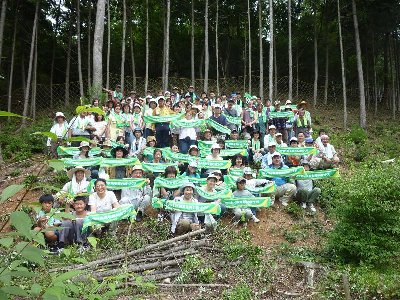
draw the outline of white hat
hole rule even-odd
[[[276,126],[275,125],[271,125],[267,128],[270,129],[276,129]]]
[[[195,188],[194,184],[188,181],[184,183],[183,183],[181,187],[180,188],[182,193],[186,187],[191,187],[194,191],[195,189]]]
[[[216,104],[215,103],[214,108],[220,108],[221,110],[222,106],[220,104]]]
[[[213,144],[211,148],[211,150],[216,149],[221,149],[220,145],[216,143],[217,144]]]
[[[278,132],[275,134],[275,138],[277,136],[282,136],[282,133]]]
[[[165,97],[164,96],[160,96],[156,98],[156,101],[159,102],[160,100],[164,100],[165,102]]]
[[[198,147],[196,145],[192,145],[189,147],[189,151],[188,152],[192,151],[191,150],[191,149],[195,149],[198,150]]]
[[[211,178],[213,178],[218,181],[218,179],[216,175],[212,173],[208,175],[207,180]]]
[[[285,105],[292,104],[292,102],[289,98],[287,101],[286,99]]]
[[[251,168],[250,167],[246,167],[243,169],[243,173],[246,175],[251,174],[252,176],[253,173]]]
[[[91,148],[90,143],[85,141],[82,141],[80,144],[79,149],[81,149],[83,147],[87,147]]]
[[[75,167],[67,171],[67,177],[68,175],[69,179],[72,179],[73,175],[77,172],[80,171],[84,172],[86,178],[88,178],[92,175],[91,174],[90,170],[88,170],[81,166],[76,166],[78,167]]]
[[[197,162],[195,161],[191,161],[189,164],[190,167],[197,168],[198,166]]]
[[[297,142],[299,140],[295,137],[292,137],[290,140],[290,142],[295,141]]]
[[[56,112],[55,119],[59,117],[61,117],[65,119],[66,119],[65,115],[61,112]]]
[[[276,156],[282,157],[280,156],[282,155],[278,152],[274,152],[271,156],[272,158]]]
[[[273,141],[269,143],[268,146],[269,147],[276,146],[277,145],[276,142]]]

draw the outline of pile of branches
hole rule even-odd
[[[204,238],[200,239],[194,239],[204,233],[206,229],[202,229],[156,243],[148,245],[132,251],[128,251],[83,264],[73,265],[61,270],[87,270],[86,275],[81,275],[75,279],[81,281],[87,279],[87,274],[99,281],[111,276],[116,276],[123,273],[139,275],[145,280],[158,281],[168,278],[173,278],[179,275],[186,256],[198,254],[199,249],[208,245],[208,240]],[[59,269],[53,271],[61,271]]]

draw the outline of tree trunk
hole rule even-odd
[[[122,32],[121,59],[120,79],[121,89],[122,93],[124,93],[124,88],[125,66],[125,51],[126,31],[126,6],[126,0],[123,0],[123,25]]]
[[[18,6],[15,13],[15,18],[13,36],[11,59],[9,76],[8,95],[8,104],[7,109],[8,107],[8,112],[11,112],[12,106],[12,91],[13,79],[14,67],[15,57],[16,39],[18,20]]]
[[[205,56],[204,63],[205,61],[204,82],[204,90],[207,94],[208,92],[208,84],[209,64],[209,50],[208,39],[209,35],[208,24],[208,4],[209,4],[208,0],[205,0],[205,39],[204,43],[205,51]]]
[[[352,7],[353,17],[355,36],[356,49],[357,59],[357,64],[359,84],[360,109],[360,126],[365,129],[366,129],[367,123],[366,118],[365,95],[364,85],[363,70],[361,52],[358,24],[356,5],[355,0],[352,0]]]
[[[168,90],[169,82],[169,64],[170,56],[169,58],[170,38],[170,24],[171,4],[171,0],[167,0],[167,16],[166,23],[167,21],[166,31],[166,35],[165,62],[165,76],[164,87],[164,91]]]
[[[0,71],[1,69],[2,54],[3,38],[4,31],[6,16],[7,4],[7,0],[3,0],[2,3],[2,7],[0,19]]]
[[[392,87],[392,116],[395,121],[396,115],[396,74],[395,61],[395,57],[394,38],[393,37],[389,40],[391,40],[391,45],[390,43],[391,49],[391,75],[392,79],[391,83]]]
[[[296,100],[299,101],[299,62],[298,45],[296,48]]]
[[[269,100],[273,101],[273,89],[274,61],[274,29],[273,22],[274,24],[273,15],[273,0],[269,0],[270,23],[270,28],[269,26],[270,33],[270,37],[269,58]]]
[[[132,25],[131,23],[130,34],[130,44],[131,56],[132,70],[132,74],[133,80],[132,82],[133,90],[137,91],[136,90],[136,69],[135,65],[134,48],[134,39]]]
[[[111,17],[110,0],[107,0],[107,53],[106,72],[106,87],[107,91],[109,89],[110,81],[110,62],[111,42]]]
[[[315,7],[314,35],[314,79],[313,98],[313,106],[315,107],[317,103],[318,91],[318,50],[317,31],[317,10]]]
[[[91,50],[92,52],[91,43],[91,24],[92,19],[91,15],[92,9],[92,5],[91,0],[88,0],[88,7],[89,11],[88,18],[88,25],[87,23],[88,29],[88,50],[87,48],[88,56],[88,60],[87,64],[88,72],[88,90],[91,90]]]
[[[55,35],[53,38],[53,42],[52,57],[50,75],[50,108],[53,108],[53,86],[54,70],[56,46],[57,45],[56,40],[57,42],[57,37],[56,33],[58,32],[59,22],[60,12],[61,4],[61,0],[58,2],[58,6],[57,13],[55,27]]]
[[[69,94],[70,86],[70,69],[71,53],[72,33],[72,25],[68,25],[70,26],[68,43],[67,56],[66,68],[65,83],[65,106],[68,106],[70,103],[70,92]]]
[[[31,115],[32,119],[35,119],[36,117],[36,105],[37,85],[37,52],[38,36],[39,30],[38,32],[39,23],[36,28],[35,46],[34,55],[34,61],[32,79],[32,88],[31,107]]]
[[[33,60],[35,45],[36,33],[37,23],[38,25],[39,5],[40,1],[36,2],[35,14],[32,32],[31,42],[30,57],[29,62],[28,73],[26,82],[26,86],[24,99],[24,103],[23,116],[27,117],[28,112],[29,100],[30,90],[32,71],[33,64]],[[25,127],[26,125],[26,118],[22,118],[21,128]]]
[[[25,64],[25,56],[23,52],[21,54],[21,71],[22,85],[24,96],[26,92],[26,79],[25,75],[26,77]]]
[[[145,42],[146,46],[145,55],[146,56],[145,60],[145,95],[147,95],[148,86],[149,70],[149,2],[150,1],[146,0],[146,33]]]
[[[328,99],[329,78],[329,47],[328,42],[326,46],[326,51],[325,55],[326,59],[325,64],[325,77],[324,94],[324,104],[327,105]]]
[[[218,0],[216,0],[216,17],[215,34],[215,38],[216,56],[216,79],[217,91],[217,95],[221,94],[220,93],[219,80],[219,50],[218,35],[218,31],[219,13],[219,5]]]
[[[343,121],[344,129],[348,128],[347,127],[347,103],[346,82],[346,76],[345,71],[344,56],[343,41],[342,37],[341,20],[340,0],[337,0],[338,21],[339,39],[340,48],[341,68],[342,81],[343,101]]]
[[[97,4],[96,19],[94,35],[93,50],[93,87],[95,96],[100,96],[102,87],[102,58],[103,46],[104,26],[105,6],[106,0],[98,0]]]
[[[278,78],[277,61],[276,47],[275,45],[274,47],[274,98],[277,98],[278,96]],[[275,38],[275,34],[274,36],[274,46],[275,44],[276,43]]]
[[[80,0],[77,0],[77,20],[76,24],[77,28],[77,37],[78,65],[79,86],[80,88],[80,97],[83,98],[84,96],[83,78],[82,73],[82,68],[81,49],[81,45],[80,20]]]
[[[262,19],[262,4],[261,0],[259,2],[259,51],[259,65],[260,63],[259,69],[260,67],[259,74],[259,96],[264,102],[264,80],[263,57],[263,46]]]
[[[292,100],[293,96],[292,88],[293,86],[293,70],[292,65],[293,67],[292,54],[292,42],[291,13],[291,0],[288,0],[288,55],[289,75],[289,79],[288,77],[289,84],[288,99]]]
[[[195,48],[194,50],[195,45],[194,28],[194,1],[196,0],[192,0],[191,3],[191,83],[194,87],[195,85],[195,69],[194,58],[194,54]]]
[[[252,82],[251,84],[252,76],[252,66],[251,47],[251,26],[250,7],[250,0],[247,0],[247,7],[248,25],[248,40],[249,38],[248,45],[248,70],[249,74],[248,79],[248,90],[251,95],[252,93]]]
[[[246,91],[247,91],[247,57],[247,48],[248,50],[247,43],[247,35],[245,32],[244,36],[245,42],[243,53],[243,63],[244,67],[243,74],[243,90]]]

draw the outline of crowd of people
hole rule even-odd
[[[57,136],[57,140],[49,138],[47,142],[48,149],[52,156],[62,158],[68,169],[67,174],[70,179],[58,193],[53,195],[47,194],[40,198],[42,208],[37,218],[37,229],[54,228],[44,233],[47,241],[57,245],[57,251],[70,243],[79,243],[87,247],[87,234],[99,234],[106,231],[115,232],[116,222],[107,223],[100,228],[91,228],[88,233],[82,231],[83,221],[88,215],[106,212],[128,205],[133,205],[136,211],[136,221],[141,221],[152,207],[154,199],[179,202],[186,204],[211,203],[219,207],[219,215],[184,209],[169,210],[156,207],[159,222],[171,221],[171,233],[181,234],[207,226],[216,224],[222,215],[230,216],[233,223],[261,222],[256,213],[261,207],[228,206],[224,200],[270,197],[269,206],[279,202],[283,207],[293,202],[314,213],[321,190],[315,186],[312,179],[296,180],[296,173],[284,173],[293,170],[304,172],[337,168],[340,159],[324,130],[320,129],[317,135],[312,131],[312,119],[305,100],[295,104],[288,100],[284,103],[268,100],[264,101],[260,97],[237,93],[217,95],[213,92],[197,94],[191,85],[186,93],[174,87],[172,92],[162,90],[155,96],[149,90],[145,97],[138,97],[134,90],[125,96],[118,84],[114,91],[107,90],[108,100],[102,104],[98,98],[68,121],[63,112],[57,112],[50,131]],[[129,179],[144,180],[141,186],[108,187],[113,180]],[[50,214],[59,208],[76,215],[76,220],[58,220]],[[109,159],[107,164],[101,159]]]

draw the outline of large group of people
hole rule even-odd
[[[317,200],[321,191],[314,186],[312,179],[297,180],[295,176],[278,175],[288,169],[299,168],[304,171],[332,169],[338,166],[339,158],[325,130],[320,129],[317,137],[312,128],[312,119],[305,100],[293,105],[290,99],[284,102],[264,100],[259,97],[237,93],[217,95],[213,92],[197,95],[192,85],[186,93],[174,87],[172,92],[160,91],[156,96],[150,91],[143,97],[138,97],[134,90],[125,96],[118,84],[113,92],[106,89],[108,97],[104,104],[97,98],[68,122],[63,112],[56,112],[51,130],[58,139],[48,139],[47,144],[50,155],[69,161],[67,174],[70,180],[56,195],[43,195],[40,199],[42,209],[38,216],[36,229],[53,228],[44,232],[48,243],[57,243],[57,250],[72,242],[87,245],[87,233],[82,233],[82,223],[87,215],[109,211],[127,204],[133,205],[136,211],[136,220],[140,222],[152,206],[152,198],[193,204],[202,203],[212,203],[220,207],[220,215],[183,210],[173,211],[155,207],[160,222],[171,221],[171,233],[180,234],[217,222],[221,215],[230,215],[233,224],[251,221],[258,223],[256,207],[227,207],[222,198],[216,198],[223,191],[230,191],[229,199],[269,196],[271,200],[270,204],[279,203],[285,207],[292,201],[314,213]],[[145,179],[145,185],[110,189],[106,188],[109,180],[123,180],[128,178]],[[55,209],[62,209],[75,215],[77,220],[58,220],[48,215]],[[176,179],[185,179],[181,185],[156,184],[158,177],[172,183]],[[115,233],[116,223],[104,225],[100,231],[108,230]],[[269,185],[274,186],[273,193],[258,189]],[[99,163],[103,157],[111,160],[108,164]],[[97,234],[99,230],[91,228],[90,234]]]

